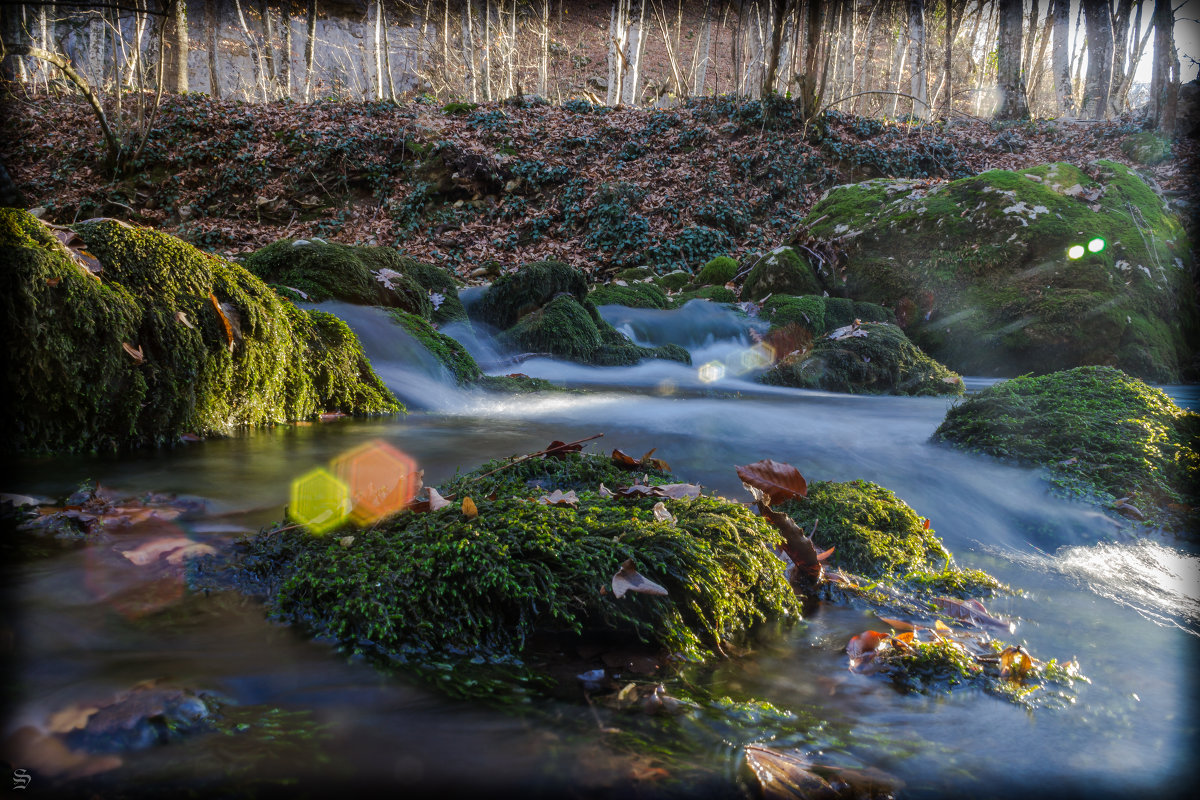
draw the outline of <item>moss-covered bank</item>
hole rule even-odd
[[[1117,498],[1128,498],[1124,514],[1195,535],[1197,531],[1197,487],[1200,483],[1200,415],[1179,408],[1163,392],[1112,368],[1082,367],[1038,377],[1025,376],[995,384],[951,409],[933,438],[987,454],[1046,467],[1054,484],[1062,491],[1090,496],[1111,507]]]
[[[840,239],[848,257],[844,270],[824,277],[831,292],[892,307],[914,343],[953,369],[974,374],[1013,375],[1031,371],[1042,373],[1084,365],[1111,365],[1148,380],[1175,382],[1197,346],[1197,314],[1191,249],[1180,223],[1142,179],[1120,164],[1101,160],[1083,169],[1061,162],[1015,172],[996,170],[946,183],[879,179],[833,189],[808,215],[814,236]]]
[[[760,377],[762,383],[839,392],[914,395],[961,394],[964,390],[961,378],[917,348],[897,326],[885,323],[866,323],[852,329],[841,328],[842,333],[827,335],[817,340],[809,350],[786,356]]]
[[[323,411],[354,413],[391,412],[400,408],[367,363],[356,338],[344,324],[329,314],[300,311],[239,265],[200,251],[171,236],[109,220],[82,222],[71,231],[54,231],[24,211],[6,209],[0,212],[0,259],[4,264],[0,301],[10,413],[4,415],[2,440],[13,451],[50,452],[122,449],[174,441],[183,433],[202,435],[229,431],[232,427],[302,419]],[[77,238],[68,249],[54,234]],[[98,278],[84,266],[101,267]]]

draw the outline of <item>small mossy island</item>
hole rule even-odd
[[[329,410],[352,414],[395,412],[401,407],[371,369],[350,329],[333,315],[296,308],[239,265],[202,252],[172,236],[108,219],[52,229],[23,210],[0,210],[0,258],[3,262],[3,332],[7,381],[13,411],[4,417],[3,438],[6,449],[31,452],[118,450],[175,442],[184,432],[201,436],[229,432],[233,427],[301,420]]]
[[[999,383],[971,396],[951,409],[933,438],[987,454],[1047,468],[1053,483],[1063,492],[1089,497],[1132,519],[1178,531],[1193,538],[1197,535],[1200,475],[1200,415],[1179,408],[1163,392],[1117,370],[1103,367],[1081,367],[1041,376],[1025,376]]]
[[[830,292],[891,307],[915,343],[954,370],[974,374],[1011,375],[1028,371],[1049,372],[1081,365],[1111,365],[1148,380],[1176,383],[1196,348],[1197,320],[1191,246],[1178,220],[1135,171],[1115,162],[1098,161],[1083,169],[1063,162],[1014,171],[997,170],[944,183],[902,179],[880,179],[834,188],[806,217],[815,236],[841,241],[847,264],[831,281]]]
[[[886,323],[867,323],[844,328],[817,339],[809,349],[785,355],[760,378],[762,383],[849,393],[880,393],[910,395],[960,394],[965,390],[961,378],[917,348],[897,326]],[[802,318],[805,313],[800,306],[792,306],[790,312]]]
[[[690,356],[686,349],[670,344],[653,348],[635,345],[600,316],[595,299],[637,307],[661,307],[645,300],[661,298],[665,302],[665,294],[655,286],[646,283],[623,287],[616,285],[599,287],[589,295],[587,281],[581,272],[561,262],[534,262],[496,280],[471,310],[472,319],[500,330],[498,341],[502,346],[519,353],[545,354],[595,366],[623,366],[635,364],[644,359],[665,359],[690,364]]]

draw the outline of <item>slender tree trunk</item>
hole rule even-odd
[[[706,80],[709,61],[712,37],[712,19],[713,13],[712,0],[706,0],[703,26],[699,44],[699,53],[692,90],[692,96],[702,96],[706,93],[704,88]]]
[[[631,0],[628,5],[628,29],[624,61],[627,66],[628,73],[622,84],[621,102],[627,105],[633,106],[638,104],[640,94],[641,58],[645,45],[645,0]]]
[[[1037,53],[1029,74],[1028,98],[1031,114],[1037,101],[1037,96],[1045,69],[1045,55],[1048,44],[1051,38],[1054,18],[1051,9],[1048,5]]]
[[[375,73],[375,87],[374,94],[376,102],[384,100],[384,76],[383,61],[384,57],[383,32],[383,17],[382,0],[375,0],[374,4],[375,18],[373,41],[373,49]]]
[[[976,92],[975,115],[980,116],[984,99],[983,87],[988,78],[990,69],[985,55],[978,72],[976,83]],[[996,39],[997,31],[999,24],[999,15],[994,5],[989,8],[989,18],[984,41],[989,44]]]
[[[1087,30],[1088,52],[1088,65],[1085,80],[1085,90],[1082,110],[1087,118],[1098,120],[1106,118],[1112,74],[1113,34],[1110,14],[1107,0],[1082,0]]]
[[[179,93],[188,92],[188,65],[189,45],[187,23],[187,7],[186,0],[170,0],[166,32],[165,36],[171,49],[171,56],[166,65],[166,79],[169,90]]]
[[[285,0],[282,6],[282,14],[281,23],[283,30],[283,37],[281,57],[280,61],[281,65],[280,78],[282,95],[289,100],[292,96],[292,76],[293,36],[291,10],[291,4]]]
[[[787,0],[773,0],[769,31],[770,37],[765,73],[760,93],[765,96],[774,90],[776,81],[783,39],[787,9]]]
[[[276,68],[274,52],[274,29],[272,15],[267,0],[262,0],[260,7],[262,19],[263,35],[263,51],[267,80],[272,98],[277,95],[278,85],[278,72]]]
[[[1123,100],[1120,96],[1120,87],[1124,80],[1128,46],[1128,34],[1133,0],[1117,0],[1115,12],[1111,15],[1114,39],[1112,69],[1110,84],[1109,103],[1109,111],[1113,114],[1118,114],[1122,110]]]
[[[1021,73],[1022,59],[1022,37],[1021,0],[999,0],[1000,25],[997,49],[998,59],[998,90],[1000,94],[999,110],[996,115],[1002,119],[1017,119],[1029,116],[1023,77]]]
[[[472,0],[467,0],[462,23],[463,37],[462,47],[463,51],[463,58],[471,101],[478,102],[478,78],[475,67],[474,58],[475,45],[474,40],[474,14]]]
[[[207,60],[209,76],[210,96],[218,101],[221,97],[220,76],[218,60],[219,25],[216,10],[216,0],[211,0],[205,3],[205,24],[207,40]]]
[[[311,102],[315,53],[317,12],[316,0],[308,0],[306,18],[305,62],[304,89],[303,97],[305,103]]]
[[[1153,24],[1149,24],[1139,40],[1137,34],[1141,26],[1141,13],[1142,7],[1140,3],[1136,9],[1136,18],[1130,34],[1136,40],[1136,45],[1128,61],[1126,73],[1115,93],[1120,106],[1124,107],[1136,73],[1136,68],[1144,53],[1147,44],[1155,29]]]
[[[908,52],[909,34],[903,23],[897,29],[896,46],[892,61],[892,79],[889,83],[894,85],[894,92],[899,93],[902,87],[902,80]],[[890,116],[896,118],[898,110],[899,94],[892,97],[892,104]]]
[[[549,96],[549,45],[550,41],[549,28],[549,0],[542,0],[541,50],[541,58],[539,72],[539,85],[538,94],[544,98]]]
[[[1039,0],[1030,0],[1031,4],[1027,33],[1023,33],[1023,38],[1024,54],[1022,60],[1022,74],[1028,76],[1032,74],[1032,68],[1033,50],[1035,43],[1039,10]]]
[[[1176,54],[1173,34],[1175,19],[1170,0],[1155,0],[1153,22],[1155,30],[1155,43],[1151,85],[1152,118],[1156,129],[1164,136],[1170,138],[1174,136],[1177,119],[1177,109],[1180,80],[1180,65]]]
[[[910,81],[910,94],[917,100],[913,112],[922,119],[928,119],[929,115],[925,51],[924,0],[908,0],[909,28],[909,43],[912,53],[912,67]]]
[[[246,21],[240,0],[235,0],[235,7],[241,28],[249,46],[255,77],[259,86],[263,102],[269,101],[267,86],[262,64],[262,56],[257,39],[251,31]]]
[[[393,103],[397,102],[396,87],[393,75],[391,56],[390,39],[388,29],[388,23],[385,12],[381,4],[380,10],[383,23],[384,66],[388,90],[387,95],[388,99]]]

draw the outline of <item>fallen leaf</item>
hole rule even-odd
[[[884,617],[880,615],[877,615],[880,620],[885,623],[895,630],[900,631],[914,631],[915,627],[912,623],[902,620],[894,618]]]
[[[46,279],[46,285],[50,287],[56,287],[61,282],[62,278],[60,277],[54,277]]]
[[[619,599],[623,597],[626,592],[635,592],[663,596],[669,595],[667,589],[641,575],[636,570],[633,559],[626,559],[621,568],[612,578],[612,587],[614,595]]]
[[[142,350],[140,346],[136,348],[127,343],[123,342],[122,345],[123,349],[133,358],[136,364],[141,364],[145,361]]]
[[[179,564],[185,559],[204,555],[215,554],[215,549],[208,545],[198,543],[184,537],[166,537],[151,540],[132,550],[122,551],[121,555],[134,564],[140,566],[145,566],[165,556],[168,563],[173,564]]]
[[[544,452],[545,456],[561,460],[569,453],[581,452],[582,448],[582,444],[578,443],[568,444],[558,440],[554,440],[548,445]]]
[[[602,482],[599,487],[598,492],[599,496],[604,497],[615,497],[615,494],[610,490],[605,487]]]
[[[436,511],[450,505],[449,501],[442,497],[435,487],[427,487],[429,511]]]
[[[340,537],[338,541],[340,546],[344,548],[349,547],[354,543],[355,539],[353,535],[348,536]]]
[[[796,753],[787,753],[759,745],[747,745],[744,750],[747,764],[758,780],[764,800],[806,800],[810,798],[831,798],[836,796],[833,786],[810,770],[811,764]]]
[[[576,507],[578,503],[578,498],[574,490],[564,493],[560,490],[556,490],[549,495],[544,495],[538,499],[538,502],[545,505],[564,507]]]
[[[1000,653],[1001,677],[1022,678],[1032,670],[1034,665],[1031,657],[1022,646],[1010,646]]]
[[[1128,502],[1132,496],[1118,499],[1113,503],[1113,508],[1126,517],[1139,521],[1145,520],[1145,516],[1139,509]]]
[[[661,522],[674,521],[674,517],[666,508],[664,503],[660,501],[655,504],[652,509],[652,512],[656,520]]]
[[[174,316],[175,319],[190,329],[195,329],[195,327],[188,318],[186,313],[182,310],[176,312]]]
[[[934,598],[935,605],[940,608],[948,615],[977,625],[984,624],[1003,629],[1011,633],[1015,631],[1015,623],[991,615],[980,601],[974,599],[965,601],[943,597]]]
[[[635,459],[619,449],[614,449],[611,456],[612,460],[617,466],[629,469],[636,469],[639,465]]]
[[[230,321],[217,298],[214,294],[210,292],[209,299],[212,306],[218,315],[222,323],[227,342],[228,347],[231,353],[234,348],[234,332]]]
[[[931,521],[927,518],[923,518],[922,522],[922,526],[924,530],[928,531],[931,527]]]
[[[735,466],[739,477],[747,487],[753,487],[765,493],[768,505],[774,505],[789,499],[803,498],[807,496],[807,483],[795,466],[767,459],[743,466]]]
[[[180,440],[184,442],[191,443],[195,443],[203,441],[202,437],[199,436],[193,433],[184,433],[180,435]]]
[[[669,472],[670,468],[666,461],[659,459],[650,458],[657,448],[653,448],[644,454],[639,463],[642,468],[650,468],[659,470],[665,472]]]
[[[468,496],[463,499],[461,506],[461,511],[463,515],[469,519],[475,519],[478,515],[478,510],[472,498]]]
[[[866,655],[876,651],[891,638],[890,634],[872,630],[869,630],[851,638],[845,649],[850,658],[852,663]]]
[[[769,521],[783,536],[785,550],[796,566],[799,574],[813,585],[819,584],[824,576],[822,561],[811,538],[788,515],[773,510],[761,501],[757,501],[757,505],[761,515]],[[814,533],[816,528],[814,523]]]

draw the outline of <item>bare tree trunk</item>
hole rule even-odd
[[[549,67],[549,45],[550,41],[549,30],[549,0],[542,0],[541,48],[541,57],[539,71],[539,85],[538,94],[544,98],[548,97]]]
[[[516,65],[515,61],[517,45],[517,15],[518,11],[516,0],[513,0],[509,20],[509,29],[508,44],[505,61],[507,76],[507,96],[513,96],[518,93],[518,83],[516,75]]]
[[[278,96],[278,72],[276,68],[274,52],[274,30],[272,15],[267,0],[262,0],[260,7],[262,19],[263,35],[263,50],[267,79],[272,97]]]
[[[384,52],[382,32],[383,28],[383,17],[382,0],[374,0],[375,21],[373,39],[373,48],[375,75],[375,100],[381,102],[384,98],[384,73],[383,64]]]
[[[205,3],[205,24],[207,40],[207,60],[209,76],[209,92],[211,97],[217,100],[221,98],[220,76],[218,61],[219,24],[217,15],[215,10],[216,0]]]
[[[610,107],[621,103],[625,94],[623,85],[628,67],[627,55],[629,30],[630,0],[613,0],[610,13],[608,68],[608,86],[606,102]]]
[[[304,103],[311,102],[315,54],[316,32],[316,21],[317,15],[316,0],[308,0],[306,19],[305,64],[304,91]]]
[[[1021,72],[1022,60],[1022,37],[1021,0],[999,0],[1000,25],[997,49],[998,59],[997,74],[1000,99],[997,116],[1002,119],[1015,119],[1028,117],[1028,110],[1024,82]]]
[[[388,99],[393,103],[397,102],[396,88],[394,80],[391,59],[391,52],[387,18],[381,3],[380,11],[383,23],[384,66],[388,90],[387,95]]]
[[[985,57],[978,71],[976,85],[975,115],[980,116],[984,97],[983,87],[989,75],[989,66]],[[999,23],[999,15],[994,5],[989,8],[989,19],[984,40],[989,43],[996,40],[997,30]]]
[[[167,61],[166,74],[167,84],[171,91],[182,93],[188,92],[188,63],[189,47],[186,0],[170,0],[166,32],[165,37],[171,49],[171,58]]]
[[[628,30],[624,61],[627,66],[628,73],[622,83],[622,91],[621,102],[627,105],[638,105],[640,93],[641,59],[645,44],[645,0],[631,0],[628,4]]]
[[[890,84],[894,86],[894,90],[897,94],[893,96],[890,114],[893,118],[897,116],[899,98],[899,94],[902,87],[902,79],[908,52],[908,33],[903,24],[897,27],[896,46],[892,61],[892,70]]]
[[[1111,17],[1114,43],[1109,98],[1109,110],[1113,115],[1122,112],[1123,99],[1119,96],[1119,87],[1123,83],[1128,46],[1127,41],[1133,0],[1116,0],[1116,8]]]
[[[1112,22],[1107,0],[1082,0],[1087,31],[1088,51],[1088,64],[1085,81],[1085,89],[1082,110],[1087,118],[1098,120],[1106,118],[1112,73],[1113,41]]]
[[[1155,43],[1151,85],[1152,118],[1156,129],[1161,134],[1169,138],[1174,136],[1176,125],[1178,98],[1180,79],[1180,67],[1175,48],[1173,32],[1176,19],[1169,0],[1155,0],[1153,22],[1155,30]]]
[[[466,0],[466,6],[463,17],[462,24],[463,35],[462,40],[463,58],[471,101],[478,102],[478,78],[475,67],[474,58],[475,45],[474,40],[474,14],[472,0]]]
[[[1028,88],[1028,98],[1031,114],[1033,114],[1037,96],[1045,69],[1045,55],[1048,43],[1052,37],[1053,19],[1052,9],[1048,6],[1040,39],[1037,54],[1028,73],[1030,84]]]
[[[1064,117],[1073,118],[1075,114],[1074,97],[1071,83],[1069,33],[1069,17],[1070,5],[1069,0],[1054,0],[1053,16],[1054,20],[1053,34],[1054,42],[1052,53],[1052,72],[1058,111]]]
[[[1037,24],[1039,13],[1039,0],[1030,0],[1031,4],[1027,34],[1023,34],[1024,44],[1024,54],[1022,60],[1022,75],[1027,76],[1032,75],[1032,66],[1033,50],[1036,38]]]
[[[291,12],[291,4],[285,0],[282,6],[283,47],[281,55],[281,68],[280,73],[281,88],[283,97],[290,99],[292,95],[292,72],[293,36]]]
[[[1126,72],[1115,93],[1119,106],[1124,107],[1136,73],[1137,66],[1143,55],[1147,44],[1155,29],[1153,24],[1148,25],[1140,40],[1137,35],[1141,25],[1141,17],[1142,5],[1139,3],[1136,9],[1135,21],[1130,32],[1132,39],[1136,44],[1128,61]]]
[[[703,96],[711,50],[713,13],[712,0],[706,0],[703,27],[698,48],[699,57],[696,64],[695,76],[692,89],[692,96]]]

